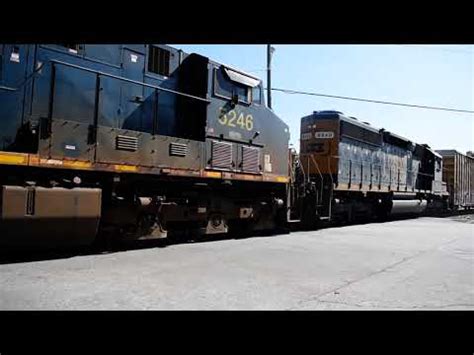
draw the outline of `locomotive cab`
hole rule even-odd
[[[283,179],[288,177],[288,158],[286,152],[289,140],[289,133],[288,126],[265,105],[262,84],[258,78],[229,66],[211,61],[209,72],[209,92],[211,99],[207,112],[206,136],[207,140],[206,149],[207,155],[206,168],[212,170],[235,172],[259,175],[274,174],[278,175]],[[274,144],[280,141],[284,144]]]

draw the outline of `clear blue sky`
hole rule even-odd
[[[272,86],[280,88],[415,104],[474,110],[474,46],[443,46],[355,45],[274,45],[276,50],[272,62]],[[291,143],[299,150],[299,119],[315,110],[338,110],[380,128],[384,128],[419,143],[426,143],[435,149],[456,149],[464,153],[469,150],[474,150],[474,114],[466,114],[391,106],[327,98],[285,94],[274,91],[272,95],[273,110],[290,126]],[[266,80],[266,45],[173,45],[187,52],[196,52],[218,61],[241,69]]]

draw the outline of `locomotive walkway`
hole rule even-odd
[[[31,310],[46,309],[50,310],[69,309],[74,310],[121,309],[133,310],[152,309],[425,309],[474,309],[474,215],[452,218],[422,218],[374,224],[332,228],[309,232],[298,232],[285,235],[181,244],[100,254],[83,255],[46,260],[14,262],[3,261],[0,265],[0,309]]]

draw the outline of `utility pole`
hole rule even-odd
[[[271,61],[272,55],[275,49],[269,44],[267,46],[267,101],[267,105],[270,109],[272,108],[271,93]]]

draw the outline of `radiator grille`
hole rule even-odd
[[[243,171],[256,173],[260,171],[259,163],[260,157],[260,153],[259,148],[249,147],[243,146],[242,149],[242,167]]]
[[[130,136],[118,135],[116,138],[116,148],[117,150],[136,151],[138,150],[138,139],[139,138]]]
[[[169,150],[169,154],[172,156],[179,156],[184,157],[186,156],[188,151],[188,147],[187,144],[175,143],[170,143]]]
[[[223,168],[231,168],[232,162],[232,144],[222,142],[212,141],[211,165],[214,167]]]

